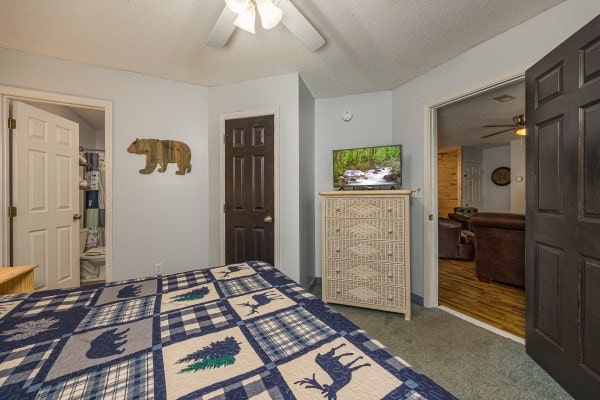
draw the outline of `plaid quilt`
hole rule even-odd
[[[418,373],[377,341],[270,265],[260,262],[248,262],[183,273],[111,283],[103,286],[36,292],[29,295],[0,296],[0,399],[361,399],[455,399],[452,395],[424,375]]]

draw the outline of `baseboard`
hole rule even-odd
[[[321,278],[319,277],[314,277],[311,281],[310,283],[307,291],[310,292],[314,289],[315,286],[321,284]]]
[[[424,301],[423,297],[418,295],[414,293],[411,293],[411,303],[417,304],[418,305],[423,306],[424,302]]]

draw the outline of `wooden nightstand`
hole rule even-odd
[[[38,265],[29,265],[25,266],[5,267],[0,267],[0,295],[9,294],[28,293],[34,291],[34,269],[38,267]]]

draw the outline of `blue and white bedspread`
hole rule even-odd
[[[382,345],[320,300],[308,293],[270,265],[260,262],[244,263],[163,276],[112,283],[106,286],[37,292],[27,295],[0,296],[0,399],[268,399],[451,399],[455,398],[427,377],[416,372]]]

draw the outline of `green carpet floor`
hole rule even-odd
[[[462,320],[438,308],[426,308],[413,304],[411,321],[405,321],[403,315],[399,314],[331,304],[333,308],[367,332],[372,337],[380,341],[417,370],[428,376],[460,399],[545,399],[573,399],[551,377],[526,354],[524,346]],[[320,297],[320,285],[311,291]]]

